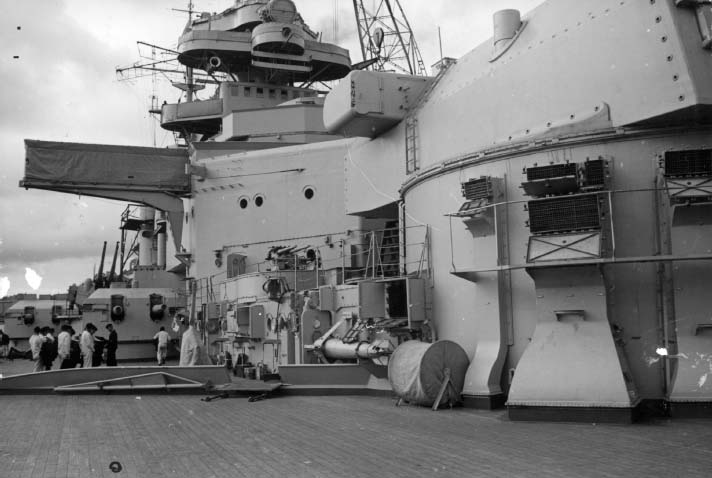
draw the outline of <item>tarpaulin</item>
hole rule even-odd
[[[25,140],[26,152],[25,182],[29,187],[36,181],[60,185],[77,185],[90,184],[94,185],[148,187],[160,191],[178,194],[188,194],[190,189],[190,180],[185,167],[188,162],[188,154],[186,150],[160,148],[71,143]]]
[[[469,365],[469,359],[463,349],[455,342],[444,340],[433,343],[427,343],[411,340],[399,345],[389,359],[388,370],[389,381],[396,395],[410,403],[429,406],[433,405],[446,378],[445,370],[449,370],[449,377],[450,385],[445,389],[440,404],[460,402],[466,372]]]
[[[176,249],[180,250],[183,222],[183,207],[182,198],[190,194],[190,176],[186,173],[189,155],[188,150],[142,147],[71,143],[25,140],[26,152],[25,176],[20,183],[20,187],[48,190],[138,203],[157,208],[167,213]]]

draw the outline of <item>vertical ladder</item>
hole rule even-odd
[[[406,174],[410,174],[418,170],[419,166],[416,149],[417,149],[417,119],[413,116],[408,116],[406,119]]]
[[[417,154],[417,141],[418,131],[417,113],[427,101],[434,90],[444,76],[447,70],[452,66],[453,63],[446,63],[435,78],[420,96],[415,104],[409,111],[405,119],[406,149],[406,174],[410,174],[420,169],[420,166]]]
[[[396,220],[387,222],[381,239],[380,250],[380,274],[384,277],[398,276],[400,247],[399,243],[398,224]]]

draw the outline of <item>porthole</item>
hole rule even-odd
[[[255,196],[253,200],[256,207],[261,207],[264,203],[264,196],[259,194]]]
[[[241,209],[245,209],[248,207],[249,203],[249,199],[246,197],[241,197],[238,201],[238,203]]]
[[[306,186],[303,190],[304,197],[308,200],[310,200],[314,197],[315,193],[315,188],[312,186]]]

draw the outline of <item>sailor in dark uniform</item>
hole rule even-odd
[[[117,333],[114,328],[112,324],[107,324],[106,328],[109,332],[109,336],[106,345],[107,354],[106,357],[106,366],[117,366],[116,352],[118,345],[118,338]]]

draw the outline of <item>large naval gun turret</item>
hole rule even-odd
[[[218,69],[235,77],[220,85],[215,99],[163,106],[162,124],[190,140],[189,149],[162,170],[166,178],[181,176],[191,186],[178,190],[155,180],[152,187],[137,177],[124,187],[144,202],[167,212],[179,255],[188,268],[190,306],[204,323],[207,343],[219,353],[229,352],[240,373],[276,372],[294,386],[384,389],[388,357],[399,344],[411,339],[452,341],[463,348],[470,362],[452,382],[460,384],[465,405],[487,408],[507,405],[511,419],[631,420],[640,409],[671,409],[674,415],[709,409],[712,398],[709,288],[712,283],[712,66],[709,3],[700,1],[549,0],[525,16],[508,9],[494,15],[494,38],[459,59],[443,59],[434,78],[348,70],[347,52],[316,40],[288,1],[240,2],[229,10],[192,21],[179,41],[179,60],[191,68]],[[70,187],[38,177],[36,144],[29,144],[25,186],[77,192],[83,180],[75,177]],[[322,75],[324,80],[345,77],[324,99],[308,86]],[[85,187],[94,194],[120,197],[113,184]],[[165,160],[162,149],[130,157]],[[70,148],[53,143],[58,158]]]
[[[459,341],[473,357],[464,385],[465,400],[477,404],[506,401],[511,417],[532,418],[546,416],[586,418],[628,416],[643,401],[666,400],[675,412],[712,399],[712,385],[708,380],[712,341],[706,292],[712,278],[711,189],[712,58],[709,48],[710,7],[702,2],[548,1],[522,19],[516,11],[501,11],[494,16],[495,38],[445,68],[396,126],[352,147],[347,165],[348,212],[354,214],[384,206],[388,195],[400,198],[404,228],[419,224],[429,225],[433,281],[432,312],[440,337]],[[325,120],[337,130],[362,129],[369,116],[375,127],[383,116],[359,110],[382,92],[362,86],[361,73],[354,73],[328,96],[325,111],[329,114],[332,102],[341,106]],[[356,101],[347,109],[345,99],[357,92]],[[389,173],[383,174],[385,157],[391,158]]]

